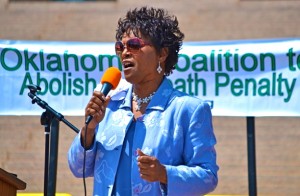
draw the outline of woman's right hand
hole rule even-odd
[[[89,130],[90,129],[94,129],[103,119],[105,115],[105,111],[108,104],[110,100],[110,97],[105,97],[104,94],[98,91],[94,91],[92,96],[90,100],[85,109],[85,120],[89,115],[94,116],[88,125]]]
[[[85,118],[86,120],[89,115],[93,116],[92,120],[88,123],[87,128],[86,148],[87,147],[88,147],[92,144],[94,136],[94,131],[96,127],[103,119],[105,115],[105,111],[107,106],[110,101],[110,97],[105,97],[104,94],[98,91],[94,91],[92,96],[85,109]],[[85,134],[86,124],[82,129],[81,134],[81,138],[84,139]]]

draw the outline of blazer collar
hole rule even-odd
[[[147,109],[160,110],[165,110],[166,107],[174,90],[169,80],[165,77],[164,78],[161,84],[154,95],[147,108]]]
[[[161,84],[154,95],[148,106],[146,110],[150,109],[151,110],[165,110],[166,107],[169,101],[174,90],[171,83],[170,82],[165,76]],[[124,83],[121,88],[117,88],[113,95],[111,95],[111,99],[116,101],[119,100],[123,100],[123,101],[119,108],[131,108],[132,106],[132,97],[133,85],[127,82],[126,84]]]

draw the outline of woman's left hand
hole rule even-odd
[[[144,154],[139,148],[137,151],[138,157],[137,161],[138,161],[137,165],[138,165],[141,178],[150,182],[153,182],[158,181],[164,184],[167,184],[167,175],[165,166],[161,164],[157,158],[155,157]]]

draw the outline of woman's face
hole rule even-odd
[[[124,34],[124,35],[121,41],[125,47],[124,51],[120,54],[120,58],[123,66],[123,72],[126,80],[131,83],[134,84],[141,84],[146,83],[150,81],[156,80],[159,76],[159,75],[156,70],[158,65],[159,60],[159,56],[156,51],[153,45],[145,45],[138,50],[136,51],[132,51],[128,50],[126,45],[127,41],[131,39],[136,37],[131,33],[130,35]],[[142,38],[143,41],[148,42],[150,41]]]

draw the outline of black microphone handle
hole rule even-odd
[[[91,116],[90,114],[86,119],[85,124],[88,125],[93,118],[92,114]]]
[[[100,92],[101,92],[105,95],[103,96],[107,96],[107,95],[112,88],[113,87],[112,84],[105,82],[104,84],[103,82]],[[87,126],[93,118],[93,116],[91,115],[89,115],[86,120],[85,123]]]

